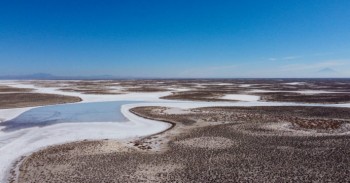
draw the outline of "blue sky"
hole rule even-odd
[[[0,75],[16,75],[42,72],[65,76],[90,75],[105,75],[147,77],[328,77],[350,77],[350,0],[285,0],[227,1],[187,0],[108,1],[34,0],[30,1],[2,0],[0,4]],[[335,71],[326,73],[319,70],[329,68]]]

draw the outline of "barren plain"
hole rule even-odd
[[[125,123],[155,124],[154,128],[162,124],[168,125],[139,135],[118,137],[97,135],[92,139],[71,138],[59,143],[48,143],[40,148],[35,148],[12,163],[12,170],[7,172],[6,179],[10,182],[214,182],[349,182],[350,148],[350,80],[342,79],[241,79],[231,80],[224,79],[220,80],[144,80],[88,81],[15,81],[2,83],[0,93],[15,96],[19,93],[49,95],[50,100],[56,100],[54,94],[81,99],[81,102],[134,100],[138,102],[131,104],[127,104],[120,109],[130,121]],[[49,104],[44,101],[30,106]],[[3,116],[0,110],[0,118],[9,119]],[[116,133],[121,126],[115,126]],[[18,102],[14,99],[13,106]],[[10,148],[5,145],[0,148]]]

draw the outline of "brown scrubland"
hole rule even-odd
[[[67,103],[78,102],[82,100],[78,97],[67,96],[61,95],[52,94],[32,93],[0,93],[0,109],[14,108],[27,107],[41,106],[45,105],[62,104]]]
[[[221,107],[199,108],[187,110],[159,107],[139,107],[131,110],[135,114],[148,118],[171,122],[174,126],[171,130],[136,140],[118,143],[112,140],[94,141],[84,141],[54,146],[41,150],[27,157],[20,166],[19,182],[183,182],[329,182],[350,182],[349,174],[350,152],[349,136],[345,135],[350,118],[350,109],[342,108],[302,107]],[[319,119],[323,123],[317,123]]]

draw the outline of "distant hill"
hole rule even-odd
[[[0,80],[95,80],[114,79],[134,79],[131,77],[121,77],[110,75],[105,75],[85,76],[56,76],[51,74],[45,73],[34,73],[36,74],[22,75],[8,75],[0,76]]]
[[[318,73],[339,73],[333,69],[326,67],[328,68],[324,68],[318,71]]]
[[[333,69],[328,67],[322,69],[318,71],[317,71],[316,75],[318,76],[316,77],[339,77],[340,75],[340,73]]]

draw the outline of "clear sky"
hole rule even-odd
[[[218,0],[138,0],[112,1],[94,0],[30,0],[0,0],[0,75],[15,75],[36,73],[41,72],[64,76],[91,75],[106,75],[144,77],[324,77],[329,75],[337,77],[350,77],[350,0],[344,0],[241,0],[222,1]]]

